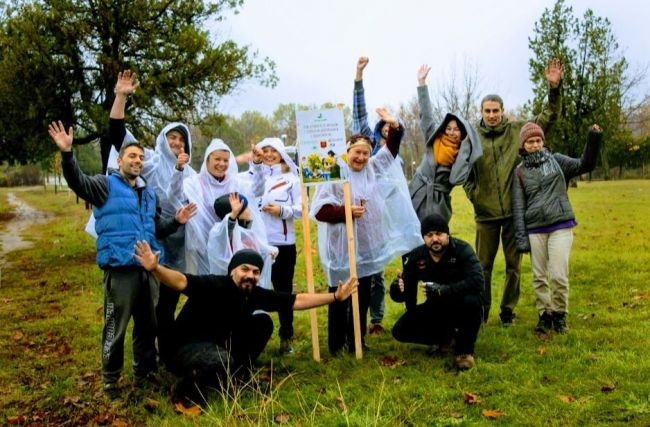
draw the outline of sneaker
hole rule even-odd
[[[503,309],[500,314],[500,316],[501,322],[503,327],[510,327],[514,323],[514,319],[516,316],[514,312],[512,310],[508,309]]]
[[[553,315],[552,321],[553,325],[553,329],[558,333],[563,334],[561,333],[566,333],[568,331],[568,327],[566,321],[566,313],[564,312],[554,312]]]
[[[384,332],[385,330],[382,324],[380,323],[371,323],[369,329],[369,334],[380,334]]]
[[[294,353],[294,350],[291,344],[292,340],[290,339],[282,339],[280,345],[280,354],[285,355],[289,355]]]
[[[120,394],[119,389],[116,383],[105,383],[103,387],[103,389],[105,396],[109,399],[107,400],[113,401],[119,398]]]
[[[470,354],[464,354],[460,355],[457,355],[455,359],[455,366],[457,370],[468,370],[473,368],[475,363],[473,356]]]
[[[535,328],[535,332],[542,333],[546,333],[550,331],[553,327],[553,318],[551,314],[546,312],[544,312],[539,316],[539,320]]]

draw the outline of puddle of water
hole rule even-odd
[[[2,243],[0,249],[0,264],[2,264],[5,255],[12,251],[29,248],[34,244],[21,238],[21,233],[31,225],[44,222],[48,220],[48,215],[31,207],[26,203],[16,197],[14,193],[7,193],[7,202],[14,207],[15,216],[10,221],[6,223],[4,230],[0,230],[0,240]]]

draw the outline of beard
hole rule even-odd
[[[243,279],[240,284],[239,287],[245,294],[249,294],[252,293],[253,288],[255,287],[257,282],[253,279]]]
[[[443,254],[446,250],[447,249],[447,245],[441,242],[435,242],[437,243],[432,243],[428,248],[429,252],[434,255],[439,256]]]

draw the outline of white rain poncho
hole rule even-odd
[[[197,203],[197,213],[185,225],[186,272],[193,274],[211,274],[207,248],[209,234],[213,226],[222,220],[214,212],[214,201],[222,195],[234,192],[242,194],[251,201],[251,197],[238,181],[237,163],[234,155],[228,146],[221,140],[214,138],[206,149],[203,162],[199,173],[184,180],[181,187],[175,180],[170,187],[170,191],[182,200]],[[209,155],[216,150],[228,151],[229,155],[229,164],[224,179],[219,181],[207,171],[206,163]],[[256,210],[252,208],[253,216],[253,224],[262,222],[258,215],[254,215]],[[262,226],[259,238],[266,243],[266,235]]]
[[[226,215],[223,220],[214,224],[209,234],[207,248],[210,269],[210,273],[220,275],[226,275],[228,265],[234,253],[242,249],[253,249],[261,255],[264,261],[264,265],[260,275],[258,286],[271,290],[271,278],[272,264],[278,253],[278,249],[274,246],[268,245],[265,240],[259,237],[259,233],[264,234],[264,228],[261,221],[257,221],[253,220],[251,229],[247,229],[236,222],[232,231],[232,236],[228,236],[228,221],[229,215]]]
[[[365,168],[359,172],[350,171],[348,167],[342,168],[342,177],[350,181],[352,204],[359,206],[364,199],[366,210],[363,216],[354,220],[354,235],[356,251],[357,277],[366,277],[383,271],[385,267],[391,260],[408,252],[423,243],[418,219],[412,207],[405,178],[398,161],[392,155],[387,147],[383,147],[375,156],[371,157]],[[320,259],[327,276],[329,286],[336,286],[339,281],[344,281],[350,276],[345,222],[332,224],[318,221],[318,238]],[[318,184],[309,214],[313,219],[322,207],[329,204],[339,206],[344,205],[343,184],[338,182],[330,184]]]

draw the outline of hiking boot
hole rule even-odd
[[[566,313],[564,312],[554,312],[553,315],[552,321],[553,325],[553,329],[558,333],[562,334],[567,332],[568,331],[568,327],[566,321]]]
[[[380,323],[371,323],[369,329],[369,334],[380,334],[384,332],[385,330],[382,324]]]
[[[464,354],[460,355],[457,355],[455,359],[455,366],[457,370],[468,370],[473,368],[475,363],[473,356],[470,354]]]
[[[503,327],[511,327],[514,322],[514,318],[516,317],[515,313],[511,310],[506,308],[501,311],[500,316],[501,322]]]
[[[120,393],[119,389],[116,383],[105,383],[103,387],[103,390],[105,395],[109,401],[113,401],[119,398],[120,394]]]
[[[294,350],[291,344],[293,340],[289,339],[281,339],[280,347],[280,351],[279,349],[281,355],[289,355],[294,353]]]
[[[542,333],[548,333],[553,327],[553,318],[551,314],[547,312],[543,312],[543,313],[539,315],[539,320],[535,328],[535,332]]]

